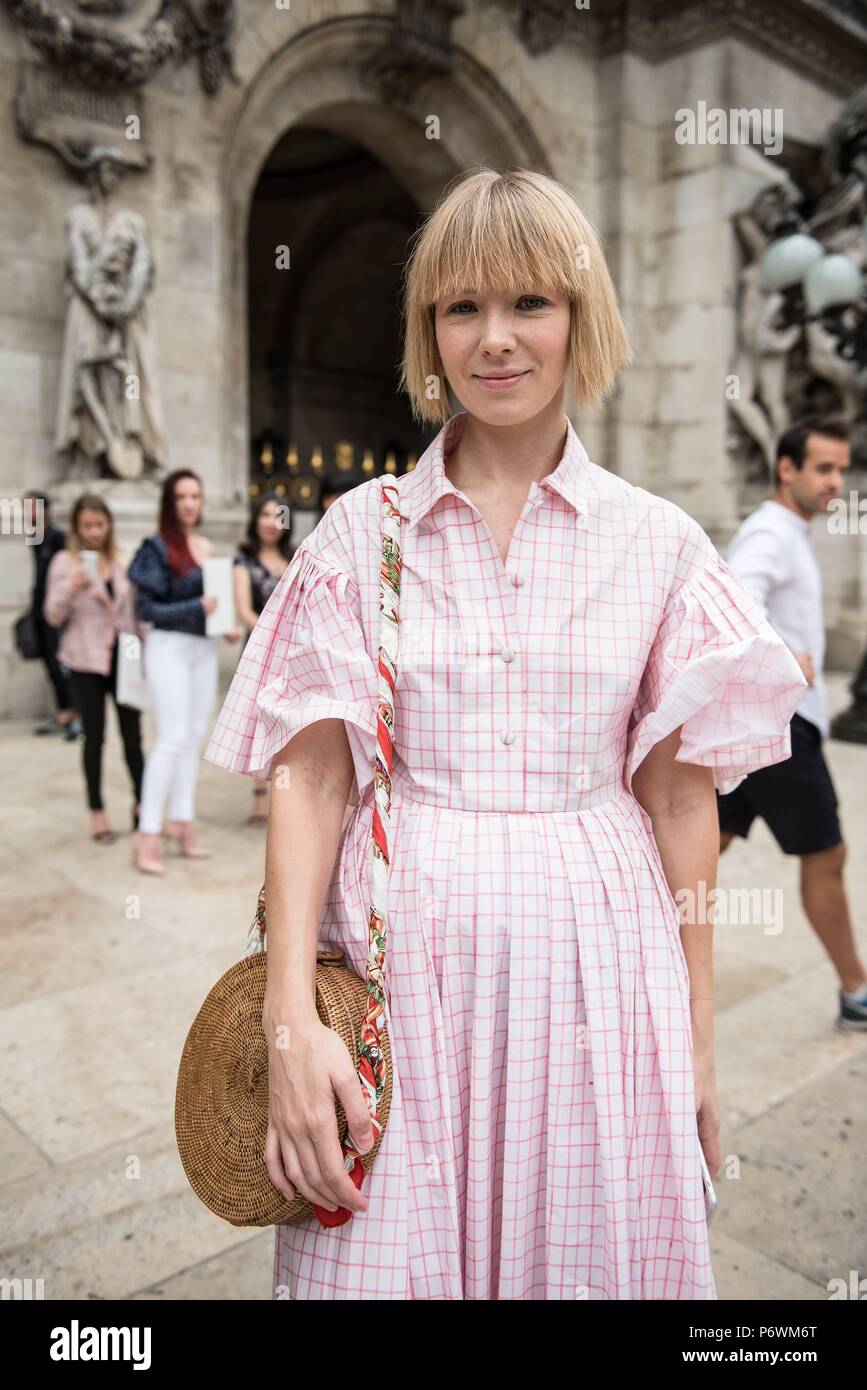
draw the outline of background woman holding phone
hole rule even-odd
[[[110,693],[114,700],[126,764],[134,790],[133,829],[137,824],[143,772],[139,710],[117,702],[117,668],[121,633],[140,637],[127,570],[127,557],[115,543],[112,513],[100,496],[85,494],[78,499],[73,509],[67,548],[53,556],[48,569],[44,614],[53,627],[64,626],[57,657],[67,669],[84,730],[83,765],[91,817],[91,837],[100,844],[110,845],[117,838],[108,824],[101,794],[102,749],[104,740],[106,696]]]

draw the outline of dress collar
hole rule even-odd
[[[444,462],[461,437],[468,412],[461,411],[451,417],[420,457],[415,467],[405,479],[401,491],[401,512],[406,518],[408,527],[413,528],[428,513],[442,496],[450,492],[457,496],[464,497],[445,474]],[[567,416],[567,435],[563,453],[557,467],[538,483],[531,483],[530,496],[540,487],[556,491],[582,516],[587,515],[592,487],[589,474],[592,467],[587,453]]]

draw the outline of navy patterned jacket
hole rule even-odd
[[[167,550],[162,536],[156,534],[145,539],[134,556],[128,571],[128,578],[136,587],[136,607],[139,618],[159,628],[202,636],[206,636],[205,615],[200,599],[204,591],[202,569],[198,565],[179,578],[170,570]]]

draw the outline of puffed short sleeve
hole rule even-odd
[[[378,684],[375,665],[367,649],[361,618],[357,582],[351,573],[343,572],[304,543],[297,549],[259,617],[247,641],[204,755],[207,760],[229,770],[268,778],[274,758],[297,732],[321,719],[344,720],[360,793],[372,781]]]
[[[794,656],[763,615],[755,600],[722,558],[697,523],[691,523],[689,552],[695,561],[687,578],[671,590],[649,655],[629,725],[626,760],[626,784],[630,789],[633,775],[652,746],[682,725],[681,742],[674,760],[713,768],[716,791],[725,794],[735,789],[750,772],[791,757],[790,720],[808,684]]]

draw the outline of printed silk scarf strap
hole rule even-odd
[[[368,955],[366,967],[367,1003],[361,1026],[358,1074],[369,1109],[374,1138],[381,1134],[380,1106],[386,1083],[386,1066],[380,1043],[380,1029],[384,1016],[384,973],[387,927],[387,907],[394,720],[394,699],[398,642],[398,609],[401,573],[400,514],[397,508],[397,491],[392,484],[382,484],[382,543],[380,577],[380,641],[378,663],[377,727],[373,769],[374,793],[371,845],[371,896]],[[251,926],[244,956],[263,951],[266,929],[264,884],[260,890],[255,919]],[[363,1162],[347,1131],[342,1148],[345,1168],[359,1190],[364,1176]],[[352,1212],[341,1206],[334,1213],[314,1203],[313,1209],[323,1226],[337,1226],[351,1219]]]

